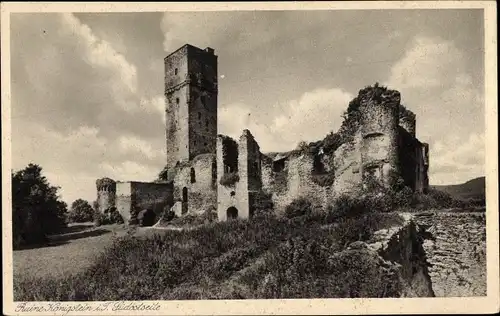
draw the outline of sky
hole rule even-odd
[[[237,138],[246,127],[253,133],[263,152],[291,150],[301,141],[315,141],[338,129],[342,120],[341,115],[361,88],[378,82],[400,92],[403,104],[417,115],[417,138],[430,144],[430,184],[456,184],[484,175],[485,138],[484,105],[484,27],[482,10],[458,9],[436,10],[257,11],[110,13],[16,13],[11,15],[11,68],[12,168],[19,171],[29,163],[39,164],[52,185],[60,186],[62,199],[69,203],[80,197],[92,202],[96,197],[95,180],[104,176],[119,180],[153,181],[165,164],[165,123],[163,91],[164,72],[163,57],[186,43],[202,48],[213,47],[218,56],[219,90],[218,132]]]

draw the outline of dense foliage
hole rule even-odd
[[[95,210],[92,207],[89,203],[89,202],[82,199],[77,199],[72,203],[70,211],[68,215],[69,222],[79,223],[88,222],[92,222],[93,220]]]
[[[229,186],[233,185],[240,180],[238,172],[227,172],[229,173],[225,173],[221,176],[220,183],[221,185],[225,186]]]
[[[59,197],[57,193],[58,187],[51,186],[42,172],[42,168],[35,164],[29,164],[27,167],[12,174],[12,209],[13,231],[13,246],[16,248],[30,244],[37,244],[47,242],[47,235],[58,233],[66,226],[67,206]]]

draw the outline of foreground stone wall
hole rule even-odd
[[[429,273],[436,296],[441,297],[486,296],[486,224],[484,212],[437,212],[425,212],[414,215],[415,221],[420,227],[422,236],[426,238],[423,246],[430,264]]]

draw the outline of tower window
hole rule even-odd
[[[191,168],[190,171],[190,181],[191,183],[195,183],[196,182],[195,173],[195,172],[194,168]]]
[[[180,100],[179,98],[176,98],[176,104],[179,104]]]
[[[174,72],[176,76],[178,73],[178,68],[175,68]]]
[[[205,124],[208,129],[209,122],[208,121],[208,120],[207,118],[205,122],[207,123]]]
[[[198,112],[198,119],[201,120],[201,114],[202,113]]]

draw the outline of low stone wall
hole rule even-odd
[[[486,221],[484,212],[436,212],[425,212],[414,214],[414,219],[420,229],[420,233],[425,239],[423,246],[430,264],[429,273],[436,296],[445,297],[484,296],[486,292]]]

